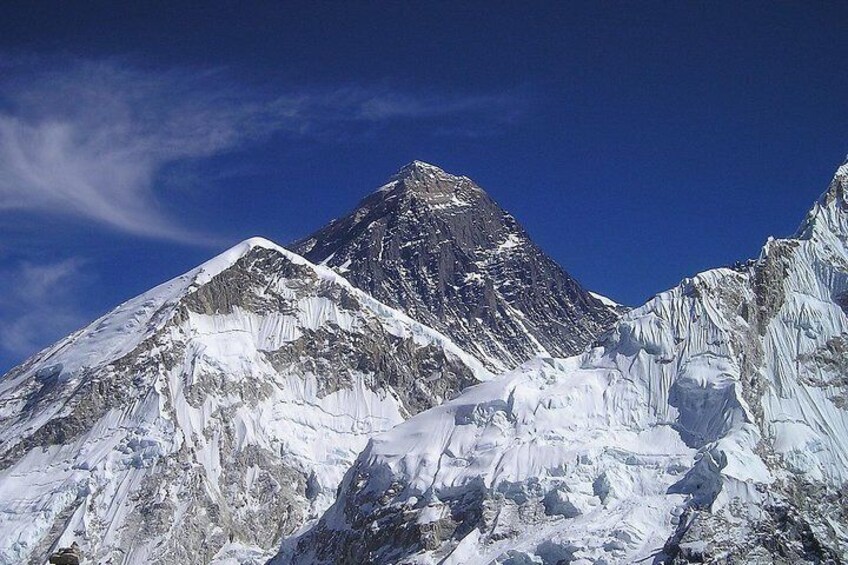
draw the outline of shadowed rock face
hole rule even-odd
[[[618,315],[591,295],[535,245],[515,219],[496,204],[480,187],[466,177],[451,175],[434,166],[415,161],[402,169],[383,187],[363,200],[355,211],[293,245],[294,250],[314,262],[332,266],[354,284],[381,301],[401,309],[414,318],[442,332],[493,369],[511,368],[540,353],[563,357],[579,352],[614,321]]]

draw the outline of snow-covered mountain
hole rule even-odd
[[[618,317],[618,312],[587,291],[539,248],[512,216],[499,207],[479,186],[467,177],[452,175],[434,166],[416,160],[400,170],[388,183],[361,201],[354,211],[292,246],[294,250],[315,263],[331,266],[362,290],[450,337],[456,344],[477,357],[493,370],[512,368],[538,354],[562,356],[580,352]]]
[[[489,376],[480,363],[439,334],[357,290],[331,270],[317,266],[263,239],[250,239],[184,275],[130,300],[85,328],[32,357],[0,380],[0,563],[44,563],[49,549],[78,542],[88,563],[203,563],[234,556],[244,560],[277,548],[279,541],[327,508],[346,469],[373,435]]]
[[[759,258],[742,266],[705,271],[629,312],[590,350],[571,359],[536,359],[501,377],[471,388],[457,398],[427,411],[371,440],[343,481],[337,501],[311,531],[285,545],[278,562],[501,564],[722,562],[727,563],[836,563],[848,560],[848,224],[848,166],[846,162],[793,238],[768,241]]]

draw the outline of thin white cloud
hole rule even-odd
[[[452,126],[452,119],[466,129],[469,118],[505,124],[514,113],[509,97],[414,95],[383,88],[351,87],[289,91],[271,96],[229,83],[222,72],[143,71],[116,60],[98,61],[65,60],[46,63],[33,57],[20,64],[7,61],[0,84],[0,212],[24,211],[73,217],[137,235],[201,244],[205,239],[168,213],[168,196],[160,177],[166,165],[238,150],[278,133],[293,136],[342,137],[347,128],[366,127],[398,120],[442,120],[438,127]]]
[[[82,270],[83,261],[73,258],[53,263],[36,264],[27,262],[21,263],[0,273],[0,351],[11,357],[23,357],[47,345],[53,340],[78,328],[86,319],[76,304],[76,293],[87,279]]]
[[[255,122],[260,114],[252,105],[235,101],[230,94],[208,83],[209,75],[164,73],[160,75],[124,70],[111,63],[76,63],[67,69],[46,71],[2,84],[7,109],[0,113],[0,210],[25,210],[74,216],[137,235],[192,241],[198,237],[167,215],[155,189],[156,177],[164,165],[183,159],[205,157],[233,148],[268,131]]]

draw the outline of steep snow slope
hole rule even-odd
[[[629,313],[587,353],[566,360],[538,359],[500,378],[473,387],[454,400],[430,410],[371,440],[343,481],[338,499],[312,530],[286,544],[277,562],[396,563],[660,563],[697,561],[747,563],[835,563],[848,558],[848,315],[848,166],[846,162],[794,238],[767,242],[759,259],[737,269],[717,269],[697,275]]]
[[[359,288],[449,336],[455,343],[498,371],[513,367],[537,355],[570,355],[582,351],[599,333],[609,327],[620,314],[586,291],[530,239],[522,227],[469,178],[450,174],[437,167],[416,160],[400,170],[387,184],[363,200],[353,212],[294,245],[295,250],[314,262],[334,267]]]
[[[353,288],[341,277],[265,240],[251,239],[184,275],[123,304],[94,323],[31,358],[0,381],[0,563],[44,562],[49,547],[79,542],[89,563],[207,563],[215,557],[259,555],[328,506],[344,473],[368,438],[488,375],[481,365],[442,336]]]
[[[590,291],[589,294],[601,302],[605,306],[615,314],[620,315],[625,313],[631,309],[628,306],[618,303],[611,299],[605,296],[595,292]]]

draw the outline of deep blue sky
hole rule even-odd
[[[520,220],[540,245],[589,288],[633,305],[701,270],[754,256],[767,236],[791,234],[848,151],[847,3],[826,3],[572,3],[242,3],[196,10],[146,2],[120,9],[53,2],[5,2],[0,31],[0,371],[133,295],[188,269],[236,241],[258,234],[285,244],[344,213],[404,163],[417,158],[472,177]]]

